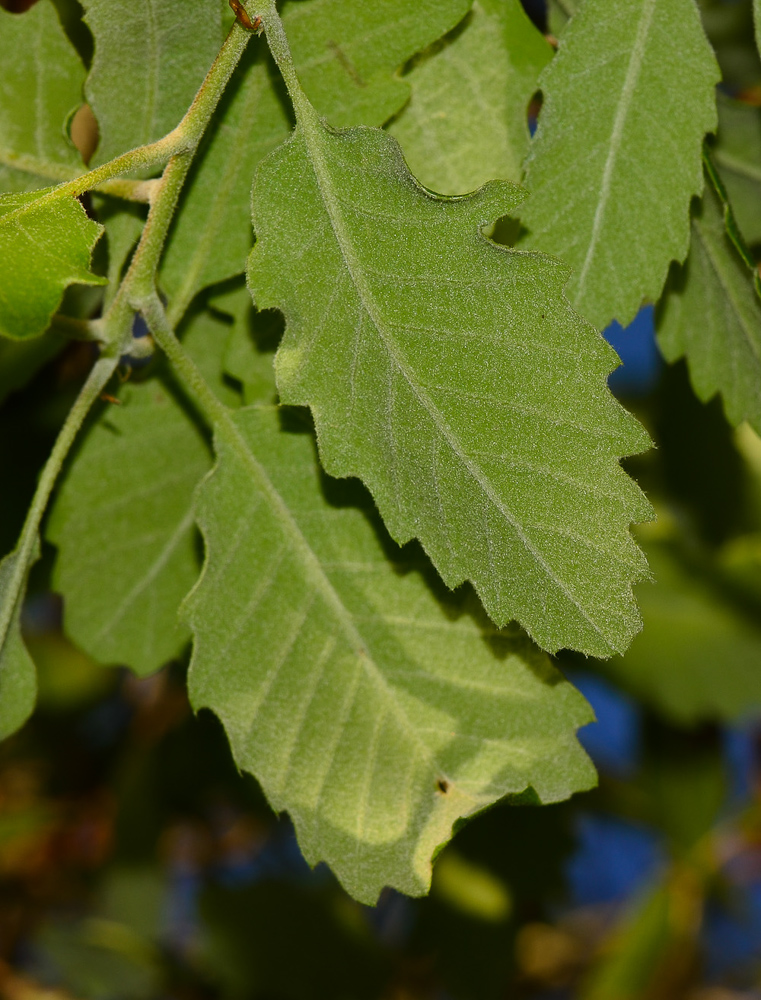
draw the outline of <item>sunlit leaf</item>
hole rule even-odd
[[[103,228],[88,218],[81,204],[69,196],[45,201],[40,197],[47,192],[27,193],[0,196],[0,335],[19,340],[37,336],[46,330],[67,286],[77,283],[91,285],[103,284],[104,280],[89,271],[92,250]]]
[[[254,225],[258,240],[250,259],[249,284],[257,306],[280,308],[288,325],[276,362],[278,388],[284,403],[310,405],[315,416],[321,457],[331,476],[359,476],[369,485],[392,536],[401,543],[418,536],[449,586],[471,579],[491,616],[500,626],[516,618],[543,647],[554,650],[565,645],[604,656],[624,649],[640,625],[630,586],[646,566],[628,532],[630,521],[649,517],[649,504],[619,466],[618,457],[647,448],[647,434],[611,397],[604,380],[616,362],[611,348],[571,310],[562,292],[568,272],[555,259],[496,246],[481,235],[481,228],[517,207],[522,193],[510,183],[493,183],[468,198],[439,200],[420,188],[408,172],[396,141],[381,130],[361,129],[333,132],[322,127],[308,103],[295,136],[261,165],[254,191]]]
[[[594,782],[593,769],[575,741],[574,730],[591,718],[582,697],[556,673],[547,658],[516,630],[500,633],[493,629],[467,590],[454,596],[442,588],[417,550],[399,550],[385,534],[366,494],[356,486],[321,481],[311,434],[283,431],[276,408],[248,408],[235,415],[235,431],[218,427],[216,443],[218,463],[197,494],[197,511],[207,550],[204,572],[184,609],[195,635],[189,682],[194,707],[210,706],[224,722],[238,766],[255,773],[275,810],[287,809],[295,824],[300,845],[310,864],[325,859],[354,897],[372,904],[386,883],[413,895],[428,891],[432,854],[450,836],[453,823],[507,794],[532,787],[542,802],[557,801]]]

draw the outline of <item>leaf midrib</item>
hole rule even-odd
[[[581,299],[586,281],[600,237],[604,217],[609,200],[613,174],[620,150],[624,127],[632,104],[632,100],[641,72],[647,38],[652,22],[657,0],[645,0],[629,62],[615,118],[600,188],[600,193],[593,219],[592,230],[586,254],[577,280],[575,297],[576,303]]]
[[[464,451],[455,435],[430,397],[414,376],[391,336],[386,334],[381,319],[381,314],[368,283],[364,277],[359,259],[353,250],[350,237],[322,148],[325,131],[313,109],[304,99],[297,112],[307,154],[312,166],[333,233],[362,306],[371,320],[389,355],[422,407],[428,414],[451,449],[497,510],[512,527],[527,551],[544,570],[547,576],[579,612],[612,651],[617,651],[610,643],[604,631],[581,605],[566,583],[557,575],[514,516],[502,503],[490,482]]]

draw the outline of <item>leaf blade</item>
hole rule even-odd
[[[202,577],[184,607],[195,637],[189,684],[194,707],[210,706],[223,720],[238,764],[257,775],[274,807],[291,812],[302,849],[311,864],[326,859],[351,893],[372,903],[385,883],[415,895],[427,891],[432,853],[450,834],[454,820],[530,783],[545,802],[562,798],[594,779],[572,733],[589,718],[587,706],[574,690],[560,682],[547,660],[516,633],[496,634],[463,597],[431,593],[425,581],[425,563],[384,543],[372,509],[347,506],[345,494],[331,503],[321,485],[310,434],[282,432],[276,409],[251,407],[236,414],[237,443],[217,429],[218,464],[197,492],[197,510],[208,553]]]
[[[511,184],[491,184],[467,198],[437,200],[418,187],[405,168],[397,143],[387,134],[364,128],[331,133],[312,120],[263,164],[255,186],[254,219],[257,241],[249,262],[249,286],[259,307],[281,309],[287,318],[286,334],[275,361],[282,402],[310,406],[315,416],[321,457],[331,476],[358,475],[369,486],[393,537],[401,543],[418,536],[449,587],[471,579],[491,616],[499,625],[516,618],[545,649],[569,646],[608,655],[638,630],[638,617],[628,587],[645,568],[623,522],[649,515],[649,505],[618,467],[616,454],[646,448],[647,436],[615,402],[602,382],[612,366],[611,350],[569,308],[562,295],[565,274],[558,262],[537,254],[519,254],[489,243],[479,229],[512,209],[522,196]],[[559,380],[552,359],[562,358],[563,378]],[[477,422],[478,411],[501,415]],[[592,455],[590,434],[601,440]]]
[[[702,189],[701,151],[704,134],[716,127],[714,87],[719,80],[718,67],[692,0],[629,0],[613,9],[602,0],[587,0],[564,30],[556,57],[540,79],[545,101],[526,167],[526,183],[531,193],[520,217],[530,231],[525,245],[559,255],[575,268],[568,287],[569,297],[579,311],[602,330],[614,318],[627,327],[644,298],[658,299],[671,259],[684,260],[689,246],[689,203]],[[673,47],[679,47],[680,60],[672,59]]]

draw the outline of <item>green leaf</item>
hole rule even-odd
[[[88,218],[81,204],[72,197],[45,198],[49,191],[0,195],[0,335],[19,340],[38,336],[46,330],[61,301],[65,289],[72,284],[101,285],[105,280],[93,274],[89,269],[92,250],[103,228]]]
[[[623,657],[616,657],[605,664],[605,671],[638,697],[653,705],[679,725],[693,725],[707,719],[730,721],[761,704],[761,630],[722,594],[718,581],[700,573],[682,557],[674,544],[664,541],[647,543],[646,550],[654,574],[654,582],[639,584],[637,592],[645,626]]]
[[[33,661],[23,642],[20,625],[21,609],[29,568],[39,555],[39,546],[37,542],[33,554],[20,578],[17,578],[19,553],[15,551],[6,556],[0,563],[0,741],[21,727],[33,711],[36,697],[36,673]]]
[[[399,140],[412,173],[428,188],[447,195],[472,191],[490,179],[501,178],[518,182],[529,143],[527,109],[540,73],[552,56],[551,48],[526,15],[519,0],[479,0],[469,16],[447,39],[423,55],[405,78],[413,89],[410,103],[388,129]]]
[[[51,0],[41,0],[22,16],[0,9],[0,191],[27,191],[43,185],[47,181],[69,179],[82,171],[81,158],[66,134],[66,127],[71,116],[81,102],[85,70],[61,26]]]
[[[717,166],[744,238],[749,243],[761,243],[761,109],[729,98],[719,93],[718,98],[719,126],[717,140],[711,149],[711,155]]]
[[[46,336],[27,341],[13,341],[0,339],[0,403],[4,402],[9,395],[27,384],[40,368],[58,354],[69,341],[63,336],[51,330]]]
[[[573,734],[592,717],[584,700],[517,630],[500,633],[492,629],[467,590],[455,596],[446,592],[417,553],[397,549],[386,536],[366,495],[355,485],[321,482],[311,435],[281,431],[277,409],[248,408],[235,414],[235,428],[217,428],[217,466],[197,492],[196,507],[206,546],[206,568],[184,607],[195,637],[189,684],[193,707],[209,706],[224,722],[238,766],[255,773],[275,810],[288,809],[308,862],[327,861],[350,893],[371,904],[386,883],[415,896],[428,890],[432,855],[451,835],[452,824],[506,795],[532,786],[542,802],[556,801],[594,783],[593,769]]]
[[[409,84],[396,73],[399,66],[455,26],[469,10],[472,0],[417,0],[413,5],[406,0],[364,0],[360,3],[348,3],[344,0],[313,0],[309,3],[289,3],[284,12],[284,20],[295,65],[305,91],[316,108],[336,127],[361,124],[381,125],[399,110],[409,98]]]
[[[722,201],[713,184],[707,183],[701,206],[692,215],[692,249],[684,266],[674,268],[657,313],[657,334],[660,347],[669,362],[686,355],[693,388],[700,399],[706,401],[721,391],[727,419],[736,426],[746,420],[758,431],[761,427],[761,301],[754,287],[754,274],[728,234]]]
[[[141,675],[149,674],[180,654],[190,635],[177,621],[177,608],[199,573],[191,494],[210,464],[207,446],[180,403],[155,379],[139,385],[126,385],[120,395],[123,406],[110,406],[85,438],[57,497],[47,529],[47,538],[59,549],[52,586],[64,596],[66,632],[77,645],[99,662],[125,664]]]
[[[272,312],[257,312],[252,306],[250,294],[245,284],[231,291],[216,296],[209,301],[213,307],[231,316],[233,322],[224,357],[224,369],[226,374],[241,384],[245,403],[273,403],[277,401],[277,391],[274,372],[274,354],[282,334],[282,322],[279,314]]]
[[[761,54],[761,0],[753,0],[753,8],[754,30],[755,34],[757,51]]]
[[[92,163],[102,164],[122,153],[160,138],[171,130],[184,115],[216,56],[221,38],[221,14],[218,0],[194,0],[191,9],[186,4],[164,0],[82,0],[86,21],[95,38],[95,53],[85,92],[99,124],[100,142]]]
[[[287,136],[292,126],[270,79],[268,68],[261,59],[261,49],[254,41],[245,55],[200,151],[170,236],[161,270],[160,282],[170,301],[170,309],[176,319],[196,293],[204,287],[242,273],[252,242],[250,219],[251,179],[259,162]]]
[[[291,122],[269,68],[263,58],[264,43],[251,42],[199,153],[168,242],[159,280],[170,301],[170,315],[176,322],[198,290],[243,272],[253,236],[249,221],[251,179],[260,161],[290,134]],[[348,4],[341,0],[314,0],[308,4],[298,3],[285,10],[295,60],[302,69],[321,112],[337,124],[380,124],[397,111],[409,97],[409,86],[395,74],[399,65],[455,24],[466,13],[471,0],[427,0],[412,7],[402,0],[369,0],[360,4]]]
[[[717,63],[702,28],[694,0],[625,0],[612,6],[608,0],[586,0],[563,33],[557,55],[540,79],[545,101],[527,165],[526,183],[532,193],[520,217],[530,231],[525,245],[556,254],[574,267],[567,294],[578,310],[600,329],[616,318],[624,327],[635,317],[643,298],[658,299],[672,259],[683,260],[689,247],[689,207],[691,198],[702,190],[701,150],[704,134],[716,125],[714,88],[719,79]]]
[[[288,325],[275,365],[282,402],[312,406],[325,470],[338,477],[357,475],[369,485],[392,536],[401,543],[418,536],[450,588],[471,579],[497,625],[516,618],[543,648],[571,647],[604,656],[625,648],[639,625],[630,582],[645,573],[645,563],[627,531],[630,521],[649,517],[649,504],[620,468],[617,457],[646,449],[649,437],[610,395],[605,383],[616,357],[600,336],[571,310],[562,292],[568,272],[557,260],[498,247],[482,236],[481,227],[512,211],[522,198],[518,187],[497,182],[466,198],[439,200],[418,186],[407,170],[395,139],[371,128],[334,132],[323,128],[309,105],[293,138],[262,164],[254,188],[254,226],[258,240],[250,258],[249,285],[258,307],[283,310]]]

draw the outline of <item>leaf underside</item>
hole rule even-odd
[[[600,329],[616,318],[625,327],[635,317],[643,298],[658,299],[672,259],[683,260],[689,247],[689,204],[702,188],[701,149],[704,135],[716,125],[715,85],[720,81],[718,67],[693,0],[586,0],[564,30],[558,53],[540,79],[544,102],[527,165],[526,183],[531,193],[520,218],[530,231],[524,245],[556,254],[573,267],[567,294],[578,310]]]
[[[519,181],[529,142],[527,115],[529,101],[537,88],[538,75],[552,56],[552,49],[526,15],[519,0],[481,0],[473,5],[472,12],[453,34],[422,57],[405,77],[412,90],[411,101],[387,129],[400,142],[411,171],[425,187],[443,194],[456,194],[471,191],[493,178]]]
[[[722,202],[711,184],[707,182],[702,203],[693,214],[691,251],[684,266],[674,268],[657,313],[657,334],[660,347],[669,362],[686,355],[692,384],[698,397],[705,402],[720,391],[727,417],[735,426],[746,420],[761,433],[761,301],[755,290],[751,271],[728,235]]]
[[[494,631],[468,592],[450,595],[437,582],[419,553],[399,550],[389,539],[360,487],[321,480],[311,435],[282,430],[277,409],[250,407],[236,413],[237,438],[217,434],[218,465],[196,494],[197,514],[206,544],[206,568],[184,609],[195,636],[189,683],[193,707],[210,707],[223,721],[239,766],[256,774],[274,808],[289,810],[302,850],[311,865],[325,859],[351,894],[372,904],[385,884],[416,896],[428,890],[432,854],[450,836],[453,823],[509,793],[533,787],[542,802],[556,801],[595,782],[593,769],[573,734],[592,717],[584,700],[519,631]]]
[[[310,119],[307,142],[302,127],[260,167],[253,200],[257,242],[249,262],[249,285],[257,305],[283,310],[288,327],[275,364],[282,401],[313,408],[322,460],[331,476],[359,476],[369,486],[393,537],[400,543],[418,536],[450,588],[471,579],[493,620],[502,625],[515,618],[546,650],[566,646],[603,656],[623,650],[640,625],[630,583],[645,572],[645,562],[627,530],[631,521],[650,517],[650,505],[618,465],[619,456],[644,450],[649,442],[644,430],[615,401],[604,384],[616,357],[600,336],[571,310],[562,292],[567,273],[560,263],[537,253],[519,253],[495,245],[481,235],[480,228],[514,209],[522,195],[510,183],[490,184],[467,198],[442,200],[429,195],[410,177],[395,139],[375,129],[329,131]]]

